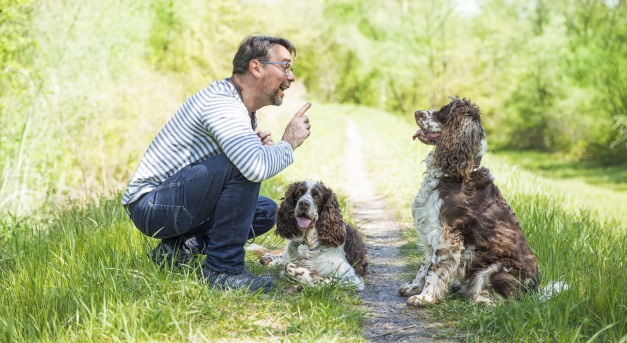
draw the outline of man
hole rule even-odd
[[[151,252],[154,262],[176,264],[188,262],[192,256],[202,250],[206,256],[202,271],[205,278],[211,285],[229,289],[247,288],[250,292],[271,290],[274,286],[271,277],[258,277],[246,271],[244,259],[246,241],[270,230],[275,222],[276,204],[270,199],[258,196],[261,182],[280,172],[293,162],[293,150],[300,146],[310,133],[309,119],[304,113],[310,108],[310,103],[305,104],[289,122],[280,142],[274,144],[270,131],[256,131],[256,111],[266,105],[281,105],[285,91],[295,79],[291,66],[297,50],[291,42],[283,38],[262,36],[249,36],[243,40],[233,60],[233,76],[213,83],[185,101],[152,142],[142,159],[122,199],[136,227],[144,234],[163,241]]]

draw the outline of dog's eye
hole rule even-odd
[[[449,107],[447,107],[442,110],[438,111],[434,113],[434,116],[437,121],[441,123],[444,123],[447,117],[449,116],[451,108]]]

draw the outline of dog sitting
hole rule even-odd
[[[435,147],[425,159],[426,168],[422,185],[411,206],[414,220],[425,255],[421,266],[413,282],[404,285],[399,288],[399,295],[408,296],[407,305],[420,306],[442,300],[455,279],[461,282],[459,292],[478,302],[492,304],[494,295],[509,299],[539,288],[540,280],[536,259],[528,244],[515,215],[495,184],[489,170],[481,165],[481,160],[487,149],[486,137],[480,119],[480,109],[468,100],[455,97],[438,111],[415,111],[415,120],[420,128],[412,138]]]
[[[278,209],[275,234],[288,240],[286,250],[282,255],[267,253],[260,258],[261,263],[268,266],[279,265],[284,265],[284,272],[286,276],[302,284],[311,285],[319,283],[326,283],[334,279],[353,285],[361,292],[364,288],[364,276],[368,265],[366,250],[362,238],[354,228],[343,221],[337,197],[332,190],[320,182],[306,180],[301,182],[295,182],[289,186]]]

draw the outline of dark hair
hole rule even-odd
[[[238,50],[233,59],[233,74],[243,74],[248,72],[248,67],[251,60],[256,59],[269,59],[274,45],[278,44],[286,48],[292,56],[296,57],[296,48],[292,42],[284,38],[267,36],[248,36],[241,42]]]

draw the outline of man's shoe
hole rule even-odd
[[[224,289],[237,289],[246,288],[251,293],[261,290],[265,292],[271,291],[275,287],[271,277],[258,277],[245,270],[240,273],[236,273],[216,272],[204,265],[202,271],[205,278],[210,285]]]
[[[198,253],[194,248],[187,245],[185,241],[172,239],[174,240],[162,240],[151,252],[151,258],[157,265],[172,266],[179,267],[183,265],[189,265]]]

